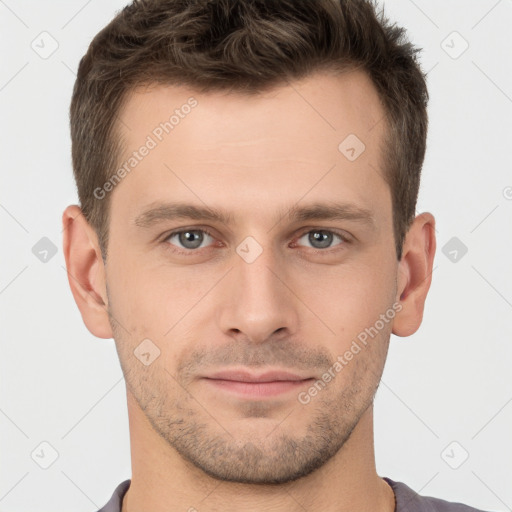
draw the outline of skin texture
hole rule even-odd
[[[395,260],[390,189],[383,178],[381,148],[385,129],[384,112],[373,84],[361,70],[337,74],[319,73],[254,96],[219,92],[201,93],[185,87],[147,87],[131,94],[120,115],[125,161],[170,114],[193,97],[198,103],[111,191],[110,240],[106,267],[102,261],[96,235],[75,204],[64,210],[64,248],[71,289],[88,330],[99,338],[114,338],[126,381],[132,456],[132,483],[123,503],[123,512],[196,510],[205,511],[304,511],[394,511],[393,490],[376,474],[373,438],[373,399],[383,371],[391,334],[408,337],[419,328],[430,283],[435,249],[435,219],[429,212],[418,215],[408,232],[401,261]],[[307,380],[292,389],[274,396],[241,396],[204,378],[220,370],[244,369],[259,374],[269,369],[290,371]],[[232,217],[230,222],[195,219],[166,219],[142,229],[134,220],[156,202],[178,202],[221,209]],[[290,207],[346,202],[370,211],[374,224],[348,219],[288,220]],[[389,319],[360,349],[306,404],[298,399],[299,392],[307,392],[347,352],[358,335],[384,315]],[[363,153],[352,162],[337,149],[348,134],[355,134],[366,145]],[[190,239],[168,235],[178,230],[209,230],[198,249],[191,249]],[[146,366],[133,353],[145,338],[151,340],[144,352],[160,355]],[[236,249],[263,250],[250,264]],[[322,245],[309,235],[319,232],[335,233]],[[240,245],[251,236],[258,245]]]

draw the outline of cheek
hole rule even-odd
[[[338,339],[343,331],[343,338],[347,338],[374,323],[377,319],[391,307],[393,303],[395,289],[396,269],[393,265],[373,262],[363,262],[353,265],[342,265],[327,272],[325,268],[318,268],[308,273],[300,285],[298,294],[311,309],[335,332]]]
[[[151,339],[163,350],[170,344],[176,349],[181,343],[182,332],[205,304],[201,299],[218,279],[218,272],[210,270],[208,275],[205,271],[175,268],[163,265],[154,266],[144,265],[141,259],[131,262],[127,258],[119,265],[112,265],[108,276],[109,288],[112,300],[113,313],[129,332],[133,344],[145,338]]]

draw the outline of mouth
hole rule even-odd
[[[262,398],[271,397],[297,390],[309,384],[315,380],[313,377],[303,376],[293,373],[285,371],[269,371],[261,374],[257,374],[241,370],[237,371],[226,371],[218,372],[203,378],[206,383],[214,387],[218,390],[247,398]]]

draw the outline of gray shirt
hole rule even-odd
[[[405,484],[401,482],[396,482],[386,477],[382,477],[392,488],[394,492],[396,505],[395,512],[485,512],[481,510],[473,508],[457,502],[449,502],[438,498],[422,496],[417,493]],[[109,502],[97,512],[121,512],[121,506],[124,495],[129,487],[131,480],[124,480],[116,489]]]

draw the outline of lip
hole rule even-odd
[[[203,377],[206,382],[220,390],[236,394],[236,395],[249,398],[262,398],[274,396],[295,390],[314,379],[309,376],[303,376],[287,371],[275,370],[257,374],[241,370],[234,370],[217,372],[211,375]]]
[[[229,370],[227,371],[221,371],[205,377],[211,379],[255,383],[262,383],[278,381],[302,381],[313,377],[302,376],[291,372],[278,370],[268,371],[258,374],[252,373],[242,370]]]

